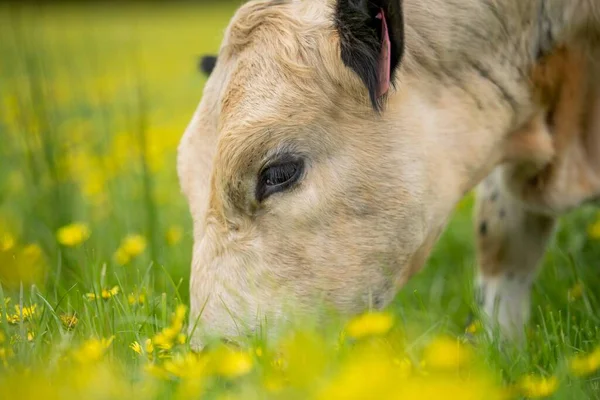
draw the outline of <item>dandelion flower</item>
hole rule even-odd
[[[101,295],[101,297],[105,300],[109,299],[115,296],[119,293],[119,289],[120,290],[118,286],[114,286],[113,288],[109,289],[103,289]]]
[[[119,264],[122,265],[128,264],[132,259],[140,255],[145,249],[147,245],[146,240],[143,236],[139,235],[130,235],[124,238],[120,246],[115,253],[114,256],[115,261]]]
[[[22,309],[20,305],[15,305],[15,313],[11,316],[7,315],[7,321],[12,324],[17,324],[21,322],[26,322],[32,319],[36,315],[37,311],[37,304],[32,305],[23,307]]]
[[[128,299],[128,303],[132,306],[141,305],[145,304],[146,300],[146,298],[145,294],[141,293],[141,294],[130,293],[127,298]]]
[[[169,246],[173,246],[178,243],[179,243],[181,239],[183,236],[183,231],[181,227],[179,226],[172,226],[166,231],[165,236],[166,241]]]
[[[129,347],[136,353],[140,355],[143,353],[142,348],[139,342],[135,341],[131,343]]]
[[[146,352],[146,353],[150,354],[154,352],[154,347],[151,339],[146,339],[144,344],[144,348]]]
[[[95,293],[86,293],[85,296],[87,299],[91,301],[96,299],[97,297]]]
[[[75,223],[68,225],[61,228],[57,231],[57,239],[60,244],[68,247],[72,247],[80,245],[88,239],[91,233],[90,229],[86,224],[80,223]]]
[[[233,378],[245,375],[250,372],[253,367],[253,361],[251,356],[245,352],[231,349],[225,346],[221,346],[211,354],[212,367],[214,372],[218,375],[229,378]]]
[[[3,233],[5,234],[0,235],[0,251],[4,252],[9,251],[15,247],[16,241],[14,237],[7,233]]]
[[[177,335],[176,343],[177,342],[179,344],[185,344],[187,339],[187,336],[185,334],[181,333]]]
[[[104,300],[107,300],[117,295],[119,295],[118,294],[120,290],[119,286],[113,286],[115,287],[109,289],[107,288],[102,289],[102,290],[99,296],[94,293],[86,293],[85,296],[88,300],[92,301],[101,298]]]
[[[345,330],[348,336],[357,339],[363,338],[369,336],[384,335],[392,328],[394,321],[393,317],[390,313],[376,312],[370,312],[353,318],[347,325]]]
[[[472,335],[476,334],[476,333],[481,331],[482,327],[482,325],[480,321],[474,321],[466,328],[465,332]]]
[[[27,334],[27,340],[28,342],[32,342],[33,341],[35,337],[35,333],[31,331],[28,331]]]
[[[595,372],[600,369],[600,347],[597,348],[589,354],[577,356],[571,359],[569,363],[569,369],[575,376],[582,377],[589,375]]]
[[[519,384],[519,387],[524,395],[531,398],[539,398],[548,397],[556,391],[558,387],[558,380],[556,377],[552,377],[548,378],[529,375],[521,380]]]
[[[82,344],[79,348],[74,351],[73,356],[76,361],[80,363],[94,363],[100,360],[104,355],[112,343],[114,336],[106,340],[105,338],[99,339],[95,338],[89,339]]]
[[[472,357],[471,350],[457,339],[453,339],[448,337],[438,337],[429,344],[424,351],[423,360],[427,366],[442,369],[451,369],[460,367],[469,362]]]
[[[183,304],[179,304],[176,309],[170,326],[165,328],[160,332],[157,333],[152,340],[152,343],[162,350],[167,351],[173,348],[176,343],[182,344],[185,343],[185,335],[180,336],[181,329],[182,330],[187,309]]]
[[[123,240],[122,247],[126,253],[134,257],[140,254],[145,250],[146,246],[146,241],[144,237],[140,235],[130,235]]]
[[[60,319],[65,329],[70,330],[74,329],[78,322],[78,319],[75,314],[69,315],[71,314],[62,314],[61,316],[60,314]]]

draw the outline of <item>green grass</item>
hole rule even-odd
[[[197,379],[180,380],[150,379],[143,372],[149,362],[129,349],[133,341],[143,342],[171,324],[176,304],[187,304],[191,244],[191,223],[187,207],[179,191],[175,169],[175,148],[200,98],[204,79],[196,70],[197,55],[217,51],[223,30],[235,8],[234,2],[209,4],[80,6],[76,5],[35,6],[0,5],[0,193],[0,297],[12,299],[2,311],[0,330],[6,337],[0,341],[0,393],[18,398],[66,398],[70,395],[101,398],[147,394],[152,398],[172,398]],[[534,288],[530,337],[524,349],[477,336],[475,354],[503,385],[510,385],[528,374],[559,377],[559,387],[552,399],[600,398],[600,374],[577,380],[567,373],[565,361],[574,354],[591,350],[600,343],[600,278],[598,242],[587,235],[587,226],[599,217],[594,209],[586,208],[565,216],[544,260],[544,266]],[[406,351],[414,355],[433,338],[443,334],[463,336],[466,317],[473,307],[472,284],[475,269],[470,197],[456,213],[423,272],[410,281],[390,308],[398,328],[410,339]],[[335,369],[338,355],[329,352],[336,335],[329,333],[320,346],[299,341],[306,353],[295,387],[278,395],[283,398],[303,398],[305,388],[322,386]],[[261,398],[271,361],[253,354],[253,372],[239,380],[201,379],[208,398],[219,398],[226,394]],[[79,220],[91,227],[91,236],[82,246],[66,247],[57,243],[56,230]],[[124,238],[134,233],[146,239],[147,248],[125,265],[119,265],[113,256]],[[91,349],[83,352],[97,369],[82,368],[73,352],[91,338],[114,338],[105,355],[96,359]],[[8,322],[15,305],[37,304],[36,315],[29,321]],[[120,293],[106,300],[89,300],[86,295],[119,286]],[[570,302],[567,291],[578,282],[585,284],[582,296]],[[68,330],[59,317],[75,314],[79,323]],[[127,295],[145,293],[145,304],[130,305]],[[172,229],[184,232],[180,240],[166,239]],[[188,354],[185,343],[167,354]],[[266,350],[277,345],[256,340]],[[99,359],[107,360],[110,369],[103,370]],[[334,323],[325,330],[336,332],[340,327]],[[315,356],[325,348],[328,359]],[[163,365],[156,352],[154,363]]]

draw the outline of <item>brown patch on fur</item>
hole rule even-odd
[[[600,153],[598,143],[600,132],[597,125],[598,118],[593,110],[596,106],[600,93],[595,82],[595,71],[592,61],[583,49],[572,46],[568,48],[562,47],[543,60],[533,71],[532,80],[536,90],[536,99],[545,108],[524,129],[515,133],[514,138],[508,145],[510,156],[515,160],[526,158],[526,162],[517,163],[507,169],[506,174],[509,186],[517,196],[535,208],[549,212],[563,212],[597,196],[600,191],[600,177],[598,169]]]

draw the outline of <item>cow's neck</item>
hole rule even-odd
[[[444,183],[430,193],[441,206],[429,217],[433,220],[445,217],[456,202],[509,156],[510,137],[544,112],[544,105],[536,101],[531,81],[532,70],[541,59],[565,43],[574,43],[583,31],[599,27],[598,11],[600,7],[593,0],[548,1],[538,0],[517,0],[498,2],[479,0],[452,1],[442,0],[405,0],[406,38],[406,54],[403,62],[404,74],[399,74],[398,88],[414,85],[416,89],[409,93],[423,93],[419,104],[429,104],[433,112],[424,132],[431,136],[423,139],[432,157],[437,157],[430,173],[439,175],[435,181]],[[400,92],[396,97],[399,114],[406,101]],[[541,135],[535,139],[543,147],[545,138]]]

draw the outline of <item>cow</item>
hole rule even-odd
[[[459,200],[476,189],[475,222],[479,271],[477,275],[478,300],[490,328],[498,329],[505,338],[520,340],[529,315],[530,289],[559,215],[595,199],[600,191],[600,81],[596,78],[600,37],[600,3],[592,0],[259,0],[241,5],[228,25],[218,55],[205,58],[200,67],[209,74],[199,105],[179,144],[177,165],[180,185],[192,215],[194,239],[190,286],[190,328],[192,348],[201,349],[210,337],[236,342],[261,329],[304,316],[319,318],[329,309],[346,316],[386,307],[406,282],[422,268]]]

